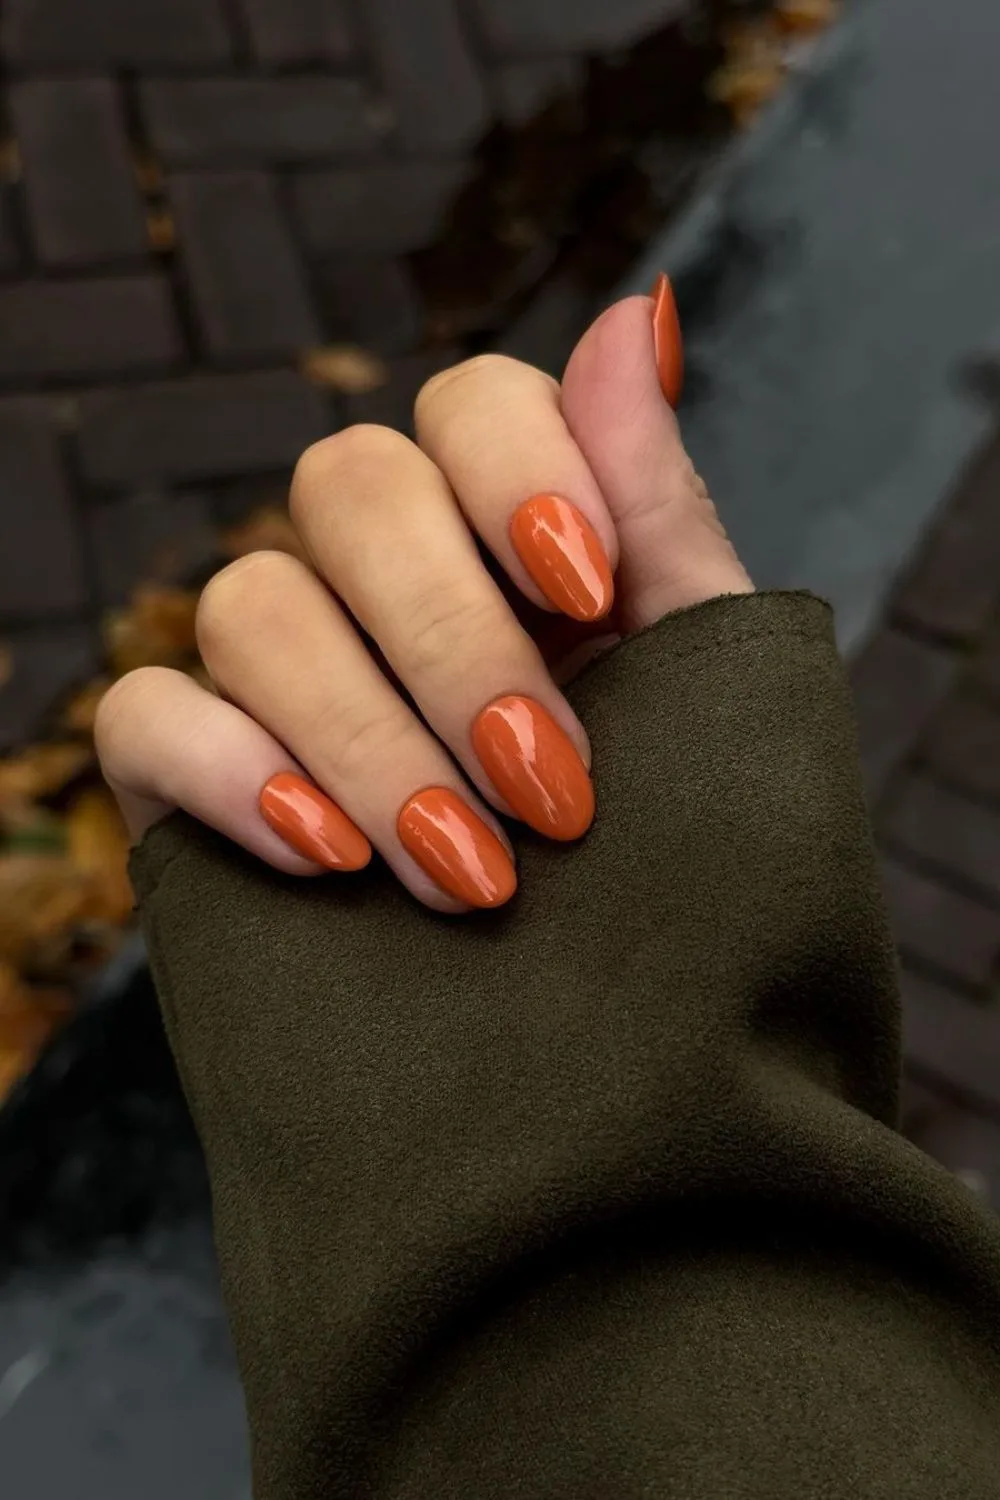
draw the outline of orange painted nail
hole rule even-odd
[[[654,300],[653,317],[654,349],[661,388],[666,399],[672,407],[676,407],[683,387],[684,367],[683,340],[677,308],[671,281],[665,273],[660,273],[651,294]]]
[[[517,887],[516,872],[506,849],[485,823],[455,792],[443,787],[430,787],[417,793],[401,808],[397,824],[399,836],[405,848],[438,885],[459,900],[480,908],[496,907],[510,899]]]
[[[539,494],[521,504],[512,517],[509,528],[512,544],[531,577],[552,604],[574,619],[588,622],[600,619],[610,611],[614,598],[614,585],[609,561],[595,530],[580,510],[568,501],[552,494]]]
[[[541,833],[563,842],[579,838],[591,825],[595,808],[593,784],[581,757],[567,734],[543,706],[531,698],[513,695],[496,699],[480,712],[472,727],[473,746],[490,779],[519,817]]]
[[[297,774],[285,772],[273,776],[262,789],[259,800],[259,812],[272,830],[301,855],[332,870],[358,871],[369,863],[372,853],[369,841],[340,808],[313,785]]]

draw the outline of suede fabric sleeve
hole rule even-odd
[[[804,593],[722,599],[669,617],[599,660],[568,691],[593,740],[599,817],[581,844],[556,847],[516,828],[521,890],[506,910],[457,919],[429,914],[379,865],[359,877],[298,881],[280,876],[179,814],[153,829],[134,858],[134,874],[166,1024],[209,1163],[223,1283],[248,1401],[257,1500],[509,1500],[625,1500],[986,1499],[1000,1495],[1000,1236],[980,1201],[896,1134],[898,1027],[896,979],[862,795],[848,691],[826,606]]]

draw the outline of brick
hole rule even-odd
[[[0,689],[0,753],[11,750],[39,736],[54,705],[76,687],[95,675],[100,670],[101,650],[96,631],[81,622],[6,634],[3,641],[11,656],[12,668],[10,677]]]
[[[492,74],[492,90],[499,114],[504,123],[513,128],[520,128],[534,118],[556,99],[581,90],[585,82],[585,68],[582,58],[565,56],[529,58],[499,65]]]
[[[333,340],[352,342],[384,355],[403,354],[419,341],[423,324],[421,305],[412,276],[404,259],[382,255],[345,253],[322,262],[314,269],[314,278],[330,336]]]
[[[239,0],[257,59],[268,67],[345,66],[357,57],[357,40],[346,0]]]
[[[423,384],[434,375],[456,363],[462,357],[456,349],[442,348],[409,355],[391,362],[389,383],[375,391],[345,398],[349,419],[353,423],[371,423],[391,427],[410,436],[414,433],[413,413],[416,398]]]
[[[8,275],[16,272],[20,264],[20,254],[13,225],[12,204],[12,196],[9,190],[0,185],[0,276]]]
[[[1000,712],[994,704],[970,691],[964,690],[956,695],[936,719],[924,745],[924,754],[928,764],[957,788],[989,798],[1000,798]]]
[[[207,497],[193,493],[171,494],[155,489],[128,498],[90,507],[86,518],[101,604],[112,607],[125,603],[141,582],[185,583],[208,571],[217,559],[217,540]]]
[[[166,163],[186,165],[258,164],[320,160],[363,155],[377,148],[382,134],[365,88],[354,79],[309,76],[290,78],[226,78],[153,80],[142,86],[141,97],[149,134],[157,152]]]
[[[342,251],[370,251],[396,255],[423,248],[445,229],[449,208],[469,170],[469,162],[458,160],[424,162],[374,162],[366,166],[300,173],[292,182],[293,203],[308,250],[319,255]]]
[[[2,48],[9,60],[22,66],[67,68],[144,67],[199,68],[228,61],[232,48],[220,0],[5,0]]]
[[[395,116],[400,139],[408,149],[419,151],[456,151],[474,146],[490,122],[490,105],[481,68],[471,52],[455,0],[367,0],[363,9],[371,51]]]
[[[939,524],[934,527],[893,599],[895,614],[955,642],[977,639],[985,629],[1000,603],[1000,503],[1000,438],[996,438],[976,458],[962,479]]]
[[[952,653],[909,637],[897,630],[881,629],[852,666],[851,677],[857,714],[862,763],[870,802],[876,804],[894,772],[912,748],[918,736],[943,701],[954,680],[959,659]]]
[[[85,472],[94,484],[120,488],[148,482],[233,476],[262,470],[290,468],[305,448],[331,430],[329,406],[323,395],[292,371],[271,371],[217,376],[196,376],[180,381],[151,383],[86,395],[80,401],[80,453]]]
[[[40,258],[50,267],[61,268],[145,255],[148,245],[144,214],[135,179],[116,90],[108,79],[28,82],[10,89],[10,109],[21,153],[29,223]]]
[[[107,376],[131,371],[153,373],[177,363],[182,351],[167,282],[157,275],[141,275],[112,278],[18,283],[0,289],[0,380],[30,381],[52,377]]]
[[[994,960],[1000,947],[1000,913],[980,902],[951,890],[939,881],[917,873],[890,859],[883,861],[883,884],[896,939],[902,956],[927,964],[969,986],[984,991],[989,981]]]
[[[937,784],[924,775],[917,774],[908,778],[895,797],[880,828],[880,835],[899,848],[938,866],[1000,899],[1000,813],[993,812]]]
[[[493,51],[507,56],[573,50],[597,52],[624,47],[676,20],[689,9],[689,0],[617,0],[613,5],[606,0],[471,0],[473,13],[481,31]]]
[[[976,1108],[1000,1118],[1000,1015],[921,977],[905,971],[901,977],[904,1055],[908,1071],[970,1101]]]
[[[1000,701],[1000,621],[995,621],[983,638],[975,655],[972,670],[973,680],[987,693]]]
[[[81,541],[71,493],[61,459],[58,438],[42,402],[9,399],[0,405],[0,615],[34,620],[54,611],[70,611],[85,606],[88,597]]]
[[[210,356],[219,360],[287,355],[322,340],[298,258],[288,233],[271,178],[258,172],[184,174],[170,179],[169,190],[177,224],[181,254],[192,291],[199,324]]]

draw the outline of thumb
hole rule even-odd
[[[620,561],[616,579],[617,621],[622,632],[632,633],[669,612],[722,594],[753,592],[753,587],[682,444],[676,417],[663,392],[676,393],[681,354],[668,283],[656,303],[661,328],[654,348],[654,302],[648,297],[630,297],[610,307],[585,333],[571,357],[563,378],[561,400],[563,417],[598,482],[614,522],[620,546]]]

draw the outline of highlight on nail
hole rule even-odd
[[[480,761],[497,790],[521,819],[539,832],[558,841],[572,841],[584,835],[594,819],[595,801],[593,784],[583,760],[569,735],[541,703],[525,695],[506,695],[491,702],[478,715],[472,727],[472,742]]]
[[[259,812],[270,828],[300,855],[333,871],[355,871],[367,866],[372,856],[371,845],[364,834],[331,799],[303,777],[293,772],[281,772],[270,778],[261,791],[259,798]]]
[[[473,907],[490,908],[504,904],[514,894],[517,884],[516,871],[505,847],[490,828],[457,793],[446,787],[427,787],[410,797],[398,814],[397,829],[402,844],[424,871],[448,894]]]
[[[677,406],[683,388],[684,370],[684,353],[682,332],[672,284],[668,276],[661,272],[658,276],[651,293],[653,300],[653,326],[655,359],[661,388],[666,399],[673,408]]]
[[[581,510],[565,498],[554,494],[538,494],[522,503],[511,518],[509,532],[514,548],[527,571],[549,602],[576,620],[589,623],[603,618],[611,609],[614,599],[614,585],[610,562],[596,531]]]

